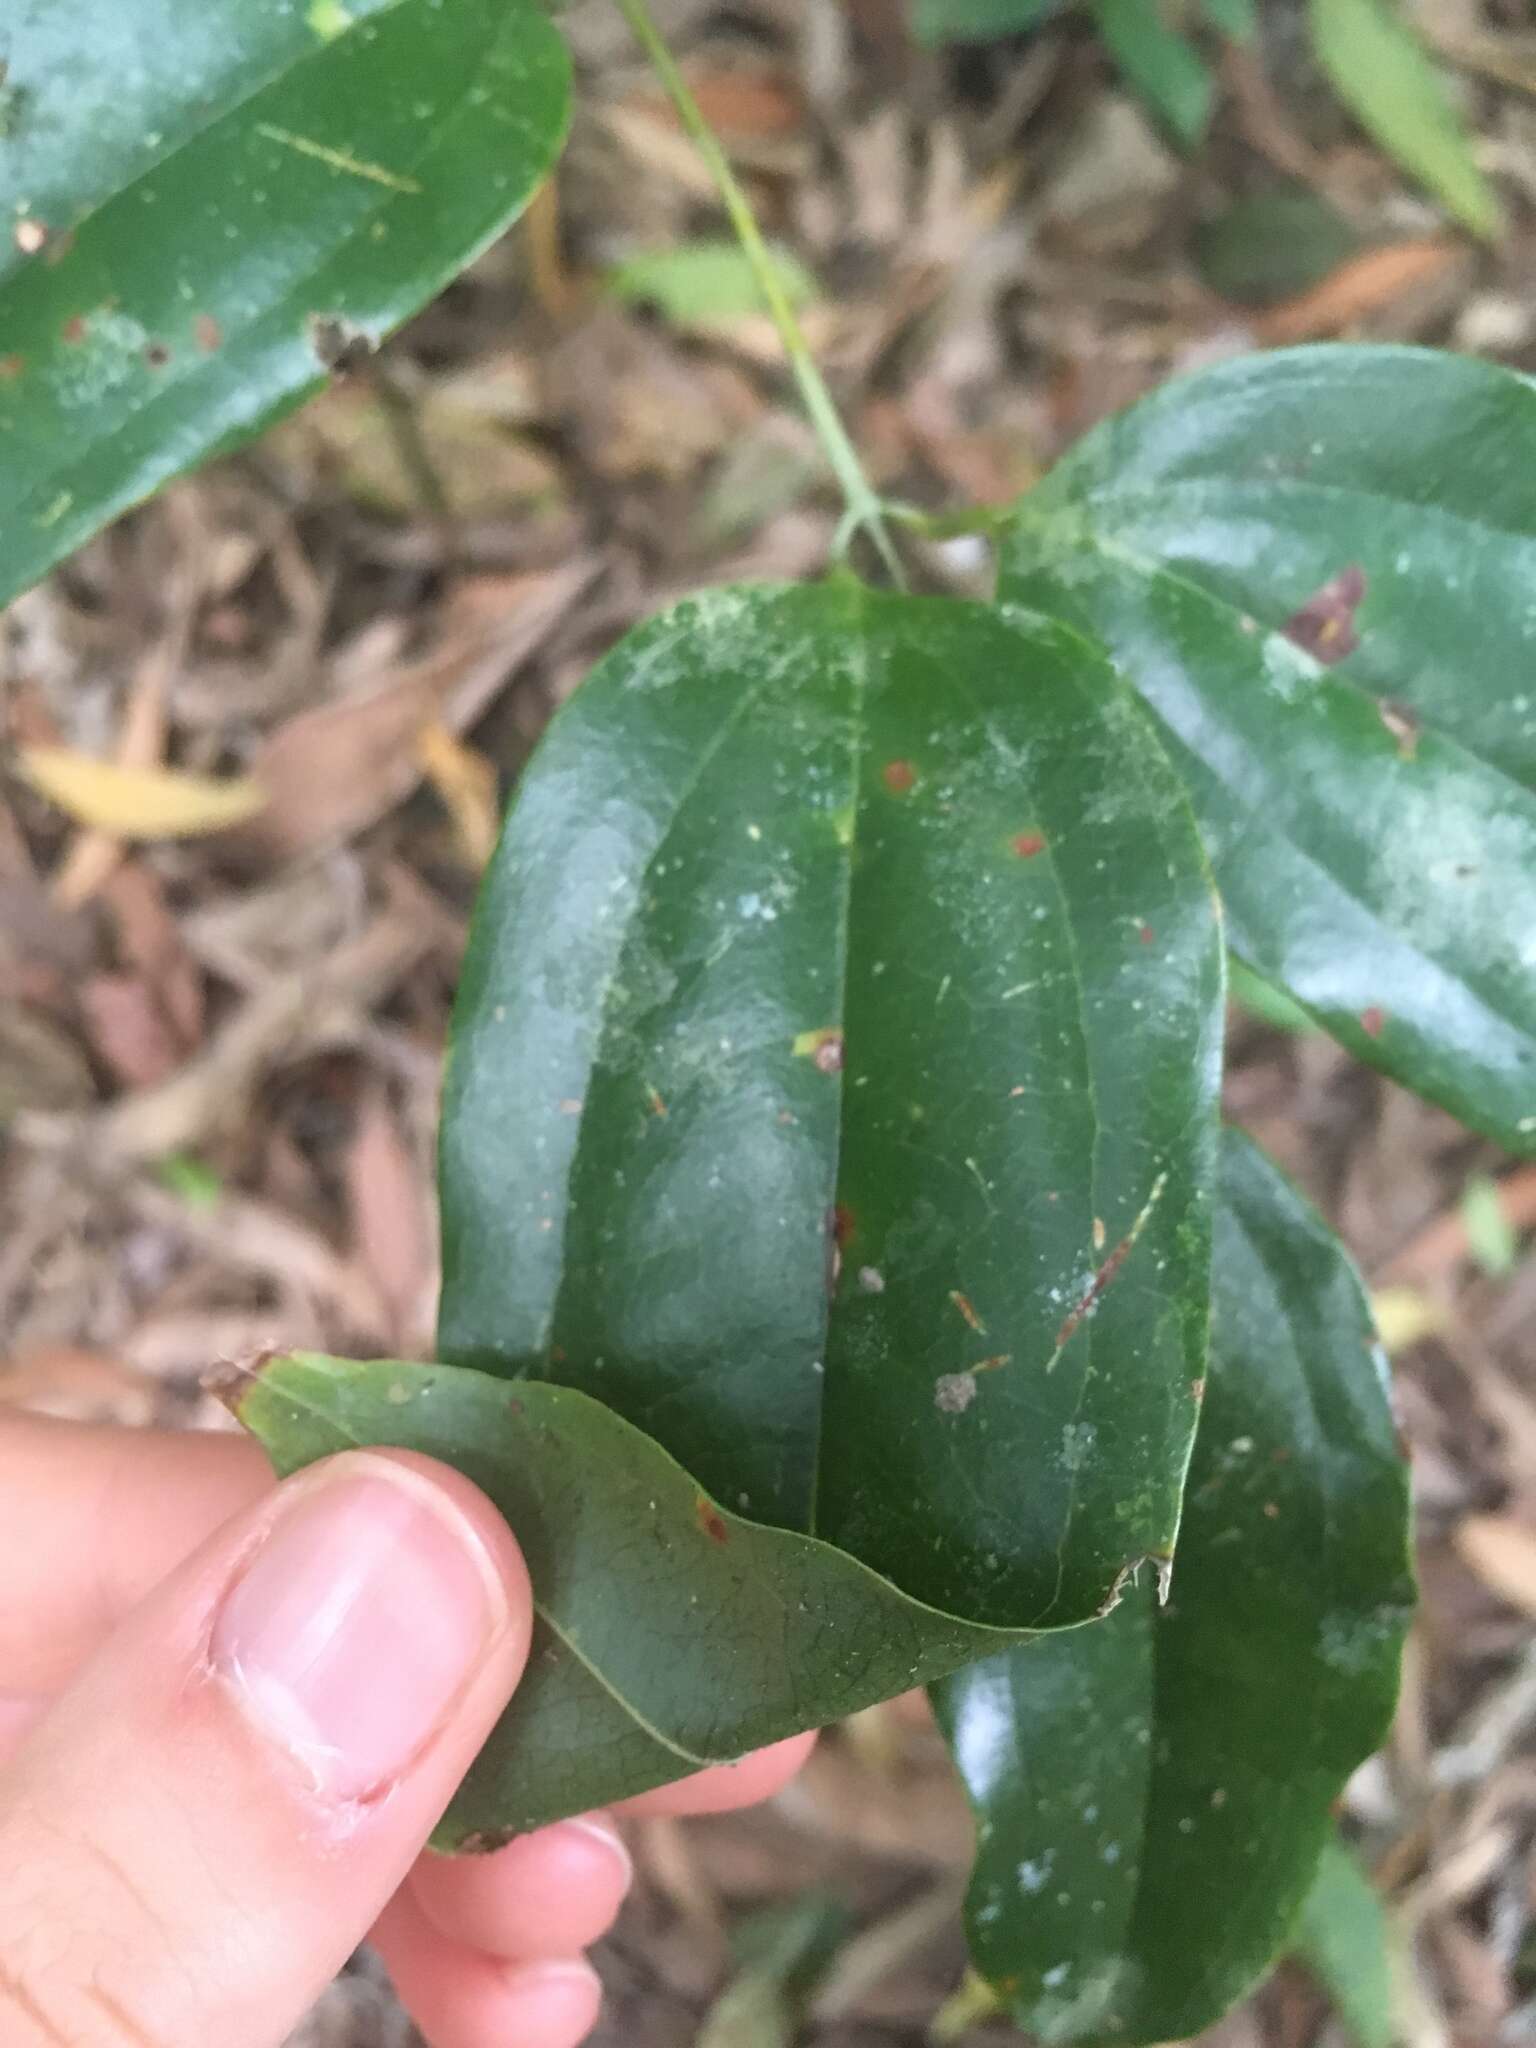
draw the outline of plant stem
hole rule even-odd
[[[994,536],[1019,523],[1021,517],[1018,505],[976,506],[950,513],[930,513],[902,502],[886,500],[882,508],[892,523],[910,530],[926,539],[937,540],[967,536]]]
[[[726,212],[775,323],[807,413],[848,506],[844,534],[866,529],[897,587],[905,587],[902,566],[886,525],[882,501],[870,484],[815,362],[764,241],[748,199],[650,14],[645,0],[616,0],[619,7],[710,172]]]

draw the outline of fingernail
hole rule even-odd
[[[366,1453],[352,1453],[298,1484],[226,1598],[210,1639],[211,1660],[253,1724],[300,1763],[321,1796],[341,1804],[364,1798],[396,1781],[444,1723],[506,1624],[508,1608],[499,1574],[470,1522],[431,1480],[409,1467]]]
[[[589,1814],[557,1824],[561,1830],[567,1830],[601,1844],[619,1866],[622,1873],[623,1890],[627,1894],[633,1882],[634,1870],[632,1858],[625,1842],[612,1821],[602,1814]]]
[[[509,1966],[506,1972],[506,1988],[519,2039],[537,2039],[552,2048],[576,2048],[596,2023],[602,2004],[602,1984],[595,1970],[584,1961],[574,1960]]]

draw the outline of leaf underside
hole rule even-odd
[[[1283,1943],[1331,1830],[1330,1809],[1350,1771],[1379,1743],[1390,1717],[1413,1592],[1407,1553],[1408,1478],[1386,1399],[1383,1362],[1357,1276],[1325,1227],[1247,1140],[1228,1134],[1216,1227],[1211,1365],[1169,1603],[1160,1612],[1146,1583],[1102,1623],[1007,1650],[944,1682],[937,1703],[979,1816],[981,1845],[967,1913],[974,1957],[1023,2027],[1044,2041],[1154,2042],[1185,2038],[1210,2024],[1254,1983]]]
[[[1234,950],[1266,979],[1290,991],[1353,1052],[1519,1152],[1536,1151],[1536,385],[1486,363],[1407,349],[1319,347],[1236,361],[1162,391],[1087,437],[1024,504],[1004,551],[1001,596],[1061,613],[1092,631],[1157,714],[1168,751],[1193,801],[1226,907]]]
[[[250,436],[427,301],[520,211],[559,151],[570,107],[566,50],[538,0],[322,0],[308,8],[252,8],[236,0],[152,0],[153,12],[92,0],[85,9],[35,9],[9,39],[0,142],[0,448],[8,494],[0,547],[0,605],[166,479]]]

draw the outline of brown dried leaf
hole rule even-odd
[[[188,1051],[201,1040],[204,1017],[204,994],[201,973],[184,944],[157,873],[141,860],[125,860],[108,880],[102,893],[117,926],[118,950],[122,963],[138,972],[152,992],[182,1052]]]
[[[295,858],[350,839],[387,814],[410,794],[421,778],[420,734],[431,723],[459,733],[475,721],[593,580],[598,564],[588,556],[556,570],[514,577],[492,576],[463,579],[448,602],[442,643],[430,657],[406,667],[376,690],[300,712],[277,730],[259,752],[252,768],[271,795],[266,811],[237,835],[239,847],[268,857]]]
[[[1267,346],[1279,346],[1335,336],[1383,312],[1406,294],[1440,278],[1460,257],[1455,242],[1436,236],[1393,242],[1350,257],[1310,289],[1256,316],[1251,323],[1256,336]]]
[[[81,1006],[92,1047],[119,1082],[130,1089],[153,1086],[167,1078],[180,1065],[185,1049],[167,1018],[152,987],[141,974],[106,972],[89,976],[80,989]]]
[[[362,1102],[344,1168],[355,1253],[393,1318],[392,1345],[403,1356],[415,1356],[429,1339],[437,1270],[431,1214],[421,1173],[399,1131],[381,1088],[371,1089]]]

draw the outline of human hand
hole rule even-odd
[[[442,1465],[404,1453],[347,1453],[275,1487],[260,1451],[242,1438],[117,1432],[18,1416],[0,1420],[0,2042],[26,2048],[276,2048],[368,1930],[432,2048],[573,2048],[595,2021],[600,1987],[580,1951],[609,1927],[629,1883],[629,1859],[607,1815],[558,1824],[484,1858],[444,1859],[422,1851],[423,1842],[516,1685],[528,1650],[532,1600],[514,1537],[478,1490]],[[770,1795],[800,1766],[814,1738],[801,1738],[629,1803],[628,1813],[717,1811]]]

